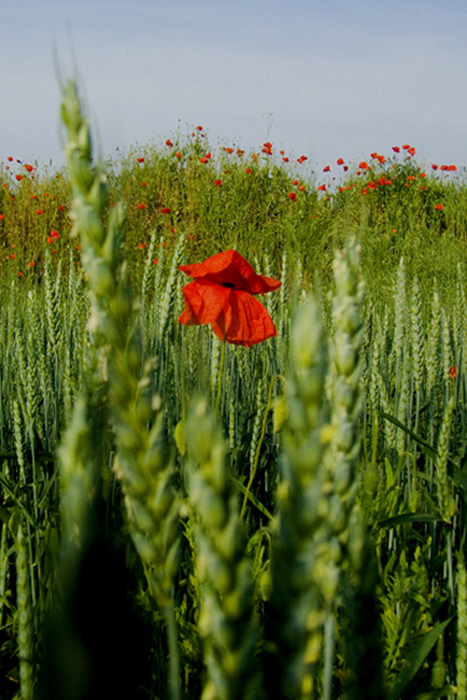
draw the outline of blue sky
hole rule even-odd
[[[11,156],[26,161],[62,163],[59,112],[60,90],[54,59],[55,51],[64,78],[77,69],[86,95],[97,143],[104,157],[148,142],[160,144],[180,130],[183,135],[199,124],[205,127],[212,145],[234,145],[250,150],[268,140],[294,157],[305,153],[316,170],[342,156],[346,160],[368,158],[371,150],[390,156],[392,145],[413,144],[421,161],[467,165],[467,43],[467,6],[463,0],[393,0],[385,2],[350,0],[117,0],[21,0],[0,9],[0,158]]]

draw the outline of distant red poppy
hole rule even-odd
[[[229,147],[223,147],[223,150],[229,154],[233,154],[234,150],[233,148]]]
[[[214,185],[216,186],[220,186],[222,185],[222,181],[218,179],[215,179],[214,181]]]
[[[426,173],[425,172],[421,172],[419,176],[420,178],[424,178],[426,177]]]
[[[182,155],[181,152],[176,152],[176,154],[175,154],[177,158],[181,158]]]
[[[251,174],[252,171],[250,170],[252,169],[246,168],[245,171],[246,174]]]
[[[385,157],[381,155],[377,155],[376,157],[380,164],[384,164],[382,163],[386,162],[386,158]]]
[[[171,209],[167,207],[162,207],[160,211],[161,214],[169,214],[171,213]]]
[[[138,163],[143,163],[145,159],[142,157],[138,157],[137,160]]]
[[[435,206],[435,210],[443,210],[444,208],[443,204],[436,204]]]
[[[438,170],[438,168],[439,166],[435,164],[431,164],[433,165],[431,166],[433,170],[436,170],[434,171]]]
[[[392,149],[394,152],[399,153],[400,151],[400,147],[396,146],[394,147],[393,145]]]
[[[238,157],[239,156],[240,157],[244,155],[244,150],[243,150],[239,148],[238,147],[236,152]]]
[[[170,139],[167,139],[166,142],[165,142],[168,147],[173,147],[173,144]]]
[[[343,158],[339,158],[337,161],[337,165],[342,165],[344,164],[344,160]]]
[[[308,158],[305,156],[304,155],[300,156],[297,160],[298,163],[303,164]]]
[[[451,379],[455,379],[457,376],[457,369],[455,366],[451,366],[449,371],[449,375]]]
[[[411,147],[407,149],[408,153],[409,153],[413,156],[415,155],[416,151],[417,150],[413,147]]]
[[[15,176],[17,181],[20,182],[23,178],[24,177],[20,174],[18,174]]]
[[[262,152],[268,155],[272,155],[272,144],[269,142],[265,142],[263,145],[263,147]]]
[[[142,210],[147,208],[147,205],[143,203],[138,203],[137,206],[138,209]]]
[[[326,185],[324,184],[321,185],[317,187],[318,191],[327,191],[326,189]]]
[[[347,172],[348,171],[348,167],[349,166],[345,165],[343,167],[344,172]]]
[[[0,214],[0,220],[3,220],[4,218],[4,214]]]
[[[411,147],[410,146],[409,144],[405,144],[401,147],[405,150],[407,150]]]
[[[11,162],[13,161],[13,157],[7,157],[7,159],[10,163]]]
[[[24,166],[23,166],[28,172],[32,172],[34,169],[34,167],[32,165],[28,164],[24,164]]]
[[[203,127],[202,126],[198,126],[196,127],[198,131],[202,131],[203,129]]]
[[[457,171],[457,166],[455,165],[449,165],[447,169],[449,170],[447,171]]]
[[[60,211],[64,210],[64,205],[59,205],[58,208],[59,212]]]
[[[283,157],[283,162],[287,162],[285,163],[289,162],[289,158],[287,157]]]
[[[16,254],[13,253],[8,255],[9,259],[14,259],[16,258]]]
[[[411,181],[415,180],[415,176],[409,175],[408,177],[407,175],[407,180]]]
[[[141,184],[142,187],[146,187],[147,186],[147,182],[145,181],[144,180]]]
[[[206,157],[201,157],[199,160],[200,163],[204,163],[203,164],[208,162],[208,158]]]
[[[358,167],[363,170],[365,170],[370,169],[370,168],[369,164],[365,161],[361,161],[363,162],[360,162]]]
[[[281,285],[280,281],[256,274],[251,265],[235,250],[227,250],[211,257],[202,263],[182,266],[178,268],[195,280],[183,288],[185,309],[179,318],[179,322],[186,325],[210,324],[217,337],[226,342],[249,347],[278,334],[266,308],[252,295],[263,294],[278,289]]]
[[[57,230],[52,230],[50,234],[51,238],[54,239],[60,239],[61,237]]]
[[[329,166],[325,166],[323,170],[323,172],[329,172],[330,170],[330,166],[328,165]]]
[[[296,201],[297,197],[297,196],[295,192],[292,192],[288,194],[288,198],[292,200],[292,201]]]
[[[158,259],[154,259],[153,262],[154,265],[158,263]]]
[[[294,186],[299,184],[299,180],[297,179],[296,179],[292,182],[292,186],[293,184]]]
[[[143,249],[149,246],[148,245],[147,243],[141,243],[138,245],[138,249]]]
[[[29,267],[33,267],[35,266],[35,262],[33,261],[29,262],[28,265]]]
[[[303,185],[299,185],[298,190],[301,191],[305,191],[305,186]]]
[[[41,215],[43,214],[43,210],[39,209],[37,209],[36,212],[37,215]]]

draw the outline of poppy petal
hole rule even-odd
[[[230,343],[242,345],[249,347],[277,335],[277,331],[267,310],[257,299],[247,292],[243,291],[232,291],[228,303],[224,308],[223,312],[211,325],[214,332],[221,340],[225,340]]]
[[[235,290],[248,292],[252,294],[262,294],[277,289],[281,286],[281,282],[256,273],[250,264],[236,250],[228,250],[212,256],[202,263],[180,266],[179,269],[188,275],[196,279],[203,278],[219,285],[226,284],[232,285]]]
[[[185,309],[179,318],[179,322],[186,325],[193,325],[214,323],[229,302],[233,291],[229,288],[203,280],[199,281],[195,280],[187,285],[182,289],[185,302]]]

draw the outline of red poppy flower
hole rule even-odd
[[[158,263],[158,259],[154,259],[153,262],[154,265]]]
[[[35,262],[33,261],[29,262],[28,265],[29,267],[33,267],[35,266]]]
[[[138,203],[137,206],[138,209],[142,210],[147,208],[147,205],[143,203]]]
[[[0,214],[0,220],[3,220],[4,218],[4,214]]]
[[[23,166],[28,172],[32,172],[34,169],[34,167],[32,165],[28,164],[24,164],[24,166]]]
[[[345,165],[343,167],[344,172],[347,172],[348,171],[348,167],[349,166]]]
[[[199,160],[200,163],[204,163],[203,164],[208,162],[208,158],[206,157],[201,157]]]
[[[386,162],[386,158],[382,155],[377,155],[376,157],[380,164],[384,164],[382,163]]]
[[[216,186],[220,186],[222,185],[222,181],[218,179],[214,180],[214,185]]]
[[[284,162],[288,163],[289,162],[289,158],[287,157],[283,157],[282,161],[283,159],[283,163]]]
[[[449,375],[451,379],[455,379],[457,376],[457,370],[455,366],[451,366],[449,371]]]
[[[308,158],[306,156],[302,155],[301,157],[297,159],[297,162],[301,164],[303,164]]]
[[[393,145],[392,149],[394,152],[399,153],[400,151],[400,147],[396,146],[394,147]]]
[[[138,157],[137,160],[138,163],[142,163],[144,162],[144,158],[142,157]]]
[[[416,151],[414,147],[411,147],[407,149],[408,153],[409,153],[413,156],[415,155]]]
[[[11,162],[13,161],[13,157],[7,157],[7,159],[10,163]]]
[[[449,165],[447,169],[449,170],[447,171],[457,171],[457,166],[455,165]]]
[[[185,308],[178,322],[188,325],[210,324],[217,337],[224,341],[249,347],[278,334],[266,308],[252,295],[268,293],[281,287],[281,282],[255,273],[250,264],[235,250],[228,250],[208,258],[204,263],[180,266],[180,270],[195,279],[183,288]]]
[[[295,192],[292,192],[288,194],[288,198],[292,200],[292,201],[296,201],[297,197],[297,196]]]
[[[182,155],[181,152],[176,152],[176,154],[175,154],[177,158],[181,158]]]
[[[43,210],[39,209],[37,209],[36,212],[37,215],[41,215],[43,214]]]
[[[401,147],[405,150],[407,150],[411,147],[410,146],[409,144],[405,144]]]
[[[173,144],[170,139],[167,139],[166,141],[166,145],[169,147],[173,147]]]
[[[141,243],[138,245],[138,249],[143,249],[149,246],[148,245],[147,243]]]
[[[196,127],[198,131],[202,131],[203,129],[203,127],[202,126],[198,126]]]
[[[327,185],[323,184],[317,187],[318,191],[326,191],[326,186]]]
[[[329,172],[330,170],[330,166],[328,165],[324,167],[323,172]]]
[[[251,174],[252,171],[250,170],[252,169],[246,168],[245,171],[246,174]]]
[[[20,182],[22,180],[23,176],[20,174],[18,174],[15,176],[17,181]]]
[[[51,238],[54,239],[60,239],[61,237],[57,230],[52,230],[50,234]]]
[[[141,184],[142,187],[146,187],[147,186],[147,182],[145,181],[144,180]]]
[[[337,161],[337,165],[342,165],[344,164],[344,160],[341,158],[340,157]]]
[[[162,207],[160,211],[161,214],[169,214],[171,213],[171,209],[167,207]]]
[[[370,169],[370,167],[366,161],[361,161],[363,162],[360,162],[358,167],[364,170]]]
[[[434,208],[436,209],[434,210],[443,210],[443,204],[436,204]]]
[[[59,205],[58,208],[59,212],[60,211],[64,210],[64,205]]]
[[[434,171],[438,170],[438,168],[439,166],[435,164],[431,164],[433,165],[431,166],[433,170],[436,170]]]
[[[17,256],[13,253],[8,255],[9,259],[15,259],[16,257]]]

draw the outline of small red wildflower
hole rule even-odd
[[[428,191],[428,188],[426,186],[422,185],[421,186],[421,190],[426,191]]]
[[[147,186],[147,182],[145,181],[144,180],[141,184],[142,187],[146,187]]]
[[[50,234],[51,238],[54,239],[60,239],[61,237],[57,230],[52,230]]]
[[[138,245],[138,249],[143,249],[149,245],[146,243],[141,243]]]
[[[289,162],[289,158],[288,157],[284,157],[282,158],[283,162],[287,163]]]
[[[433,170],[436,170],[434,171],[438,170],[438,168],[439,166],[435,164],[431,164],[433,165],[431,166]]]
[[[298,190],[301,191],[305,191],[305,186],[303,185],[299,185]]]
[[[36,212],[37,215],[41,215],[43,214],[43,210],[41,209],[37,209]]]
[[[64,210],[64,205],[59,205],[58,208],[59,212],[60,211]]]
[[[176,154],[175,154],[177,158],[181,158],[182,155],[181,152],[176,152]]]
[[[449,171],[457,171],[457,166],[455,165],[449,165],[448,168]]]
[[[240,157],[244,155],[244,150],[243,150],[239,148],[238,147],[236,152],[238,157],[239,156]]]
[[[198,131],[202,131],[203,129],[203,127],[202,126],[198,126],[196,127]]]
[[[396,146],[393,146],[392,149],[394,152],[399,153],[400,153],[400,147]]]
[[[32,268],[33,267],[35,266],[35,262],[33,261],[32,261],[28,263],[28,266]]]
[[[337,161],[337,165],[342,165],[344,164],[344,160],[343,158],[339,158]]]
[[[317,187],[318,191],[327,191],[326,184],[323,184]]]
[[[365,188],[362,190],[362,194],[365,195],[366,195],[368,191],[367,188]]]
[[[14,259],[16,258],[16,254],[12,253],[8,255],[9,259]]]
[[[143,203],[138,203],[137,206],[138,209],[143,210],[147,208],[147,205]]]
[[[208,162],[208,158],[206,157],[201,157],[199,160],[200,163],[204,163],[203,164]]]
[[[252,169],[246,168],[245,171],[246,174],[251,174],[252,171],[250,170]]]
[[[168,207],[162,207],[160,211],[161,214],[169,214],[171,213],[171,209]]]
[[[265,142],[263,145],[262,152],[268,155],[272,155],[272,144],[269,142]]]
[[[207,153],[206,153],[205,157],[208,159],[212,158],[211,157],[211,153],[209,152]]]
[[[186,325],[210,324],[213,331],[222,341],[249,347],[278,334],[266,308],[253,296],[276,290],[282,285],[280,281],[257,274],[252,267],[237,251],[229,250],[210,257],[204,263],[180,266],[180,270],[195,279],[182,289],[186,308],[179,318],[179,322]]]
[[[303,164],[308,158],[306,156],[302,155],[297,160],[298,163]]]
[[[348,171],[348,167],[349,166],[345,165],[343,167],[344,172],[347,172]]]
[[[223,150],[229,154],[233,154],[234,150],[233,148],[229,147],[223,147]]]
[[[413,156],[415,155],[416,151],[417,150],[413,147],[411,147],[407,149],[408,153],[409,153]]]
[[[365,161],[361,161],[363,162],[360,162],[358,167],[363,170],[367,170],[371,168],[370,167],[369,164]]]
[[[439,210],[440,211],[444,209],[444,208],[443,204],[440,203],[435,205],[435,210]]]
[[[292,200],[292,201],[296,201],[297,197],[297,196],[295,192],[292,192],[288,194],[288,198]]]
[[[18,174],[15,176],[17,181],[20,182],[23,178],[24,177],[20,174]]]
[[[421,172],[419,176],[420,178],[424,178],[426,177],[426,173],[425,172]]]
[[[138,163],[143,163],[145,159],[143,158],[145,157],[138,157],[137,160]]]
[[[386,158],[382,155],[377,155],[376,157],[380,164],[384,164],[382,163],[386,162]]]
[[[32,165],[28,164],[24,164],[24,166],[23,166],[28,172],[32,172],[34,169],[34,167]]]
[[[222,181],[218,179],[215,179],[214,181],[214,185],[216,186],[220,186],[222,185]]]
[[[0,214],[0,220],[3,220],[4,218],[4,214]]]
[[[409,144],[405,144],[401,147],[405,150],[407,150],[411,147],[410,146]]]
[[[415,176],[410,175],[406,178],[410,181],[411,181],[415,180]]]
[[[330,166],[328,165],[324,167],[323,172],[329,172],[330,170]]]
[[[451,379],[455,379],[457,376],[457,369],[455,366],[451,366],[449,371],[449,375]]]
[[[13,161],[13,157],[7,157],[7,159],[10,163],[11,162]]]
[[[154,259],[153,262],[154,265],[158,263],[158,259]]]
[[[168,147],[173,147],[173,144],[171,140],[169,139],[167,139],[166,142],[165,142]]]

